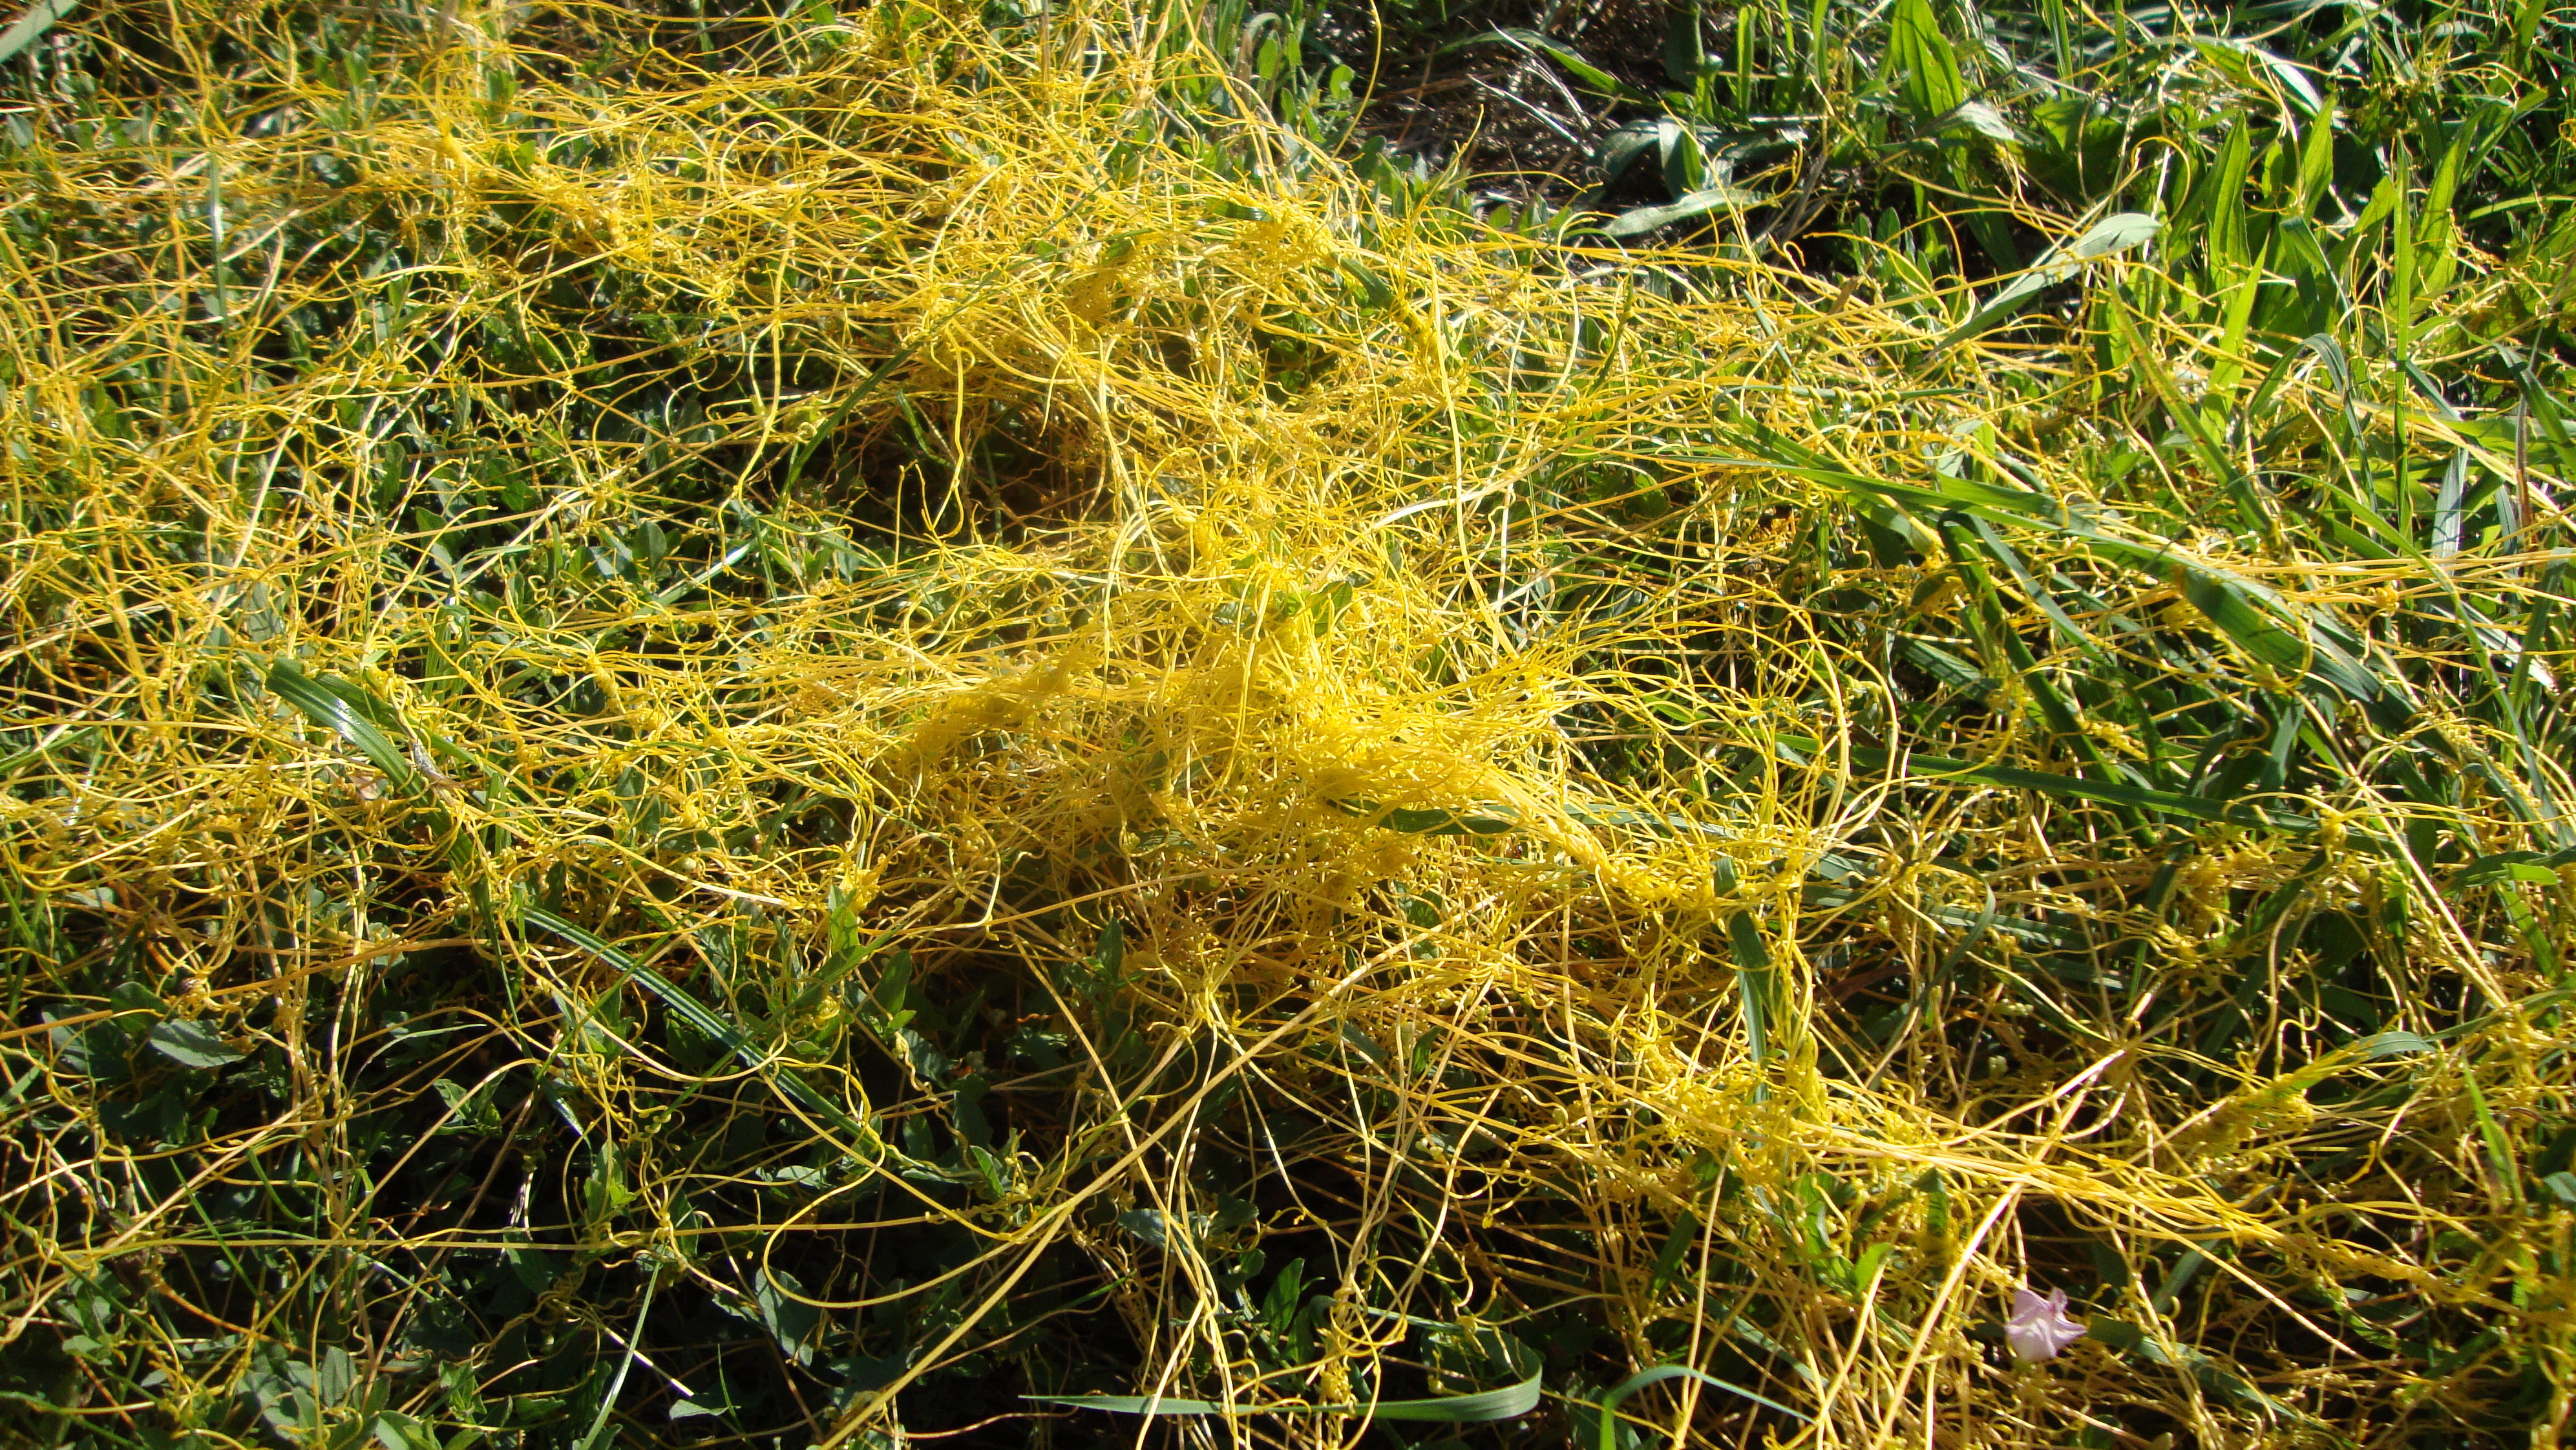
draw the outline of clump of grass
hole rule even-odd
[[[1021,18],[890,2],[860,13],[98,11],[21,61],[9,147],[10,671],[7,1394],[53,1442],[414,1444],[1099,1439],[1123,1423],[1024,1395],[1166,1395],[1219,1406],[1151,1433],[1338,1442],[1378,1403],[1431,1401],[1487,1438],[2039,1444],[2498,1441],[2565,1420],[2568,1178],[2560,517],[2570,443],[2544,348],[2455,314],[2531,276],[2463,244],[2415,184],[2344,231],[2337,309],[2283,337],[2218,200],[2076,273],[2071,307],[2010,333],[1891,238],[1839,292],[1724,251],[1586,249],[1484,226],[1431,185],[1354,172],[1280,124],[1185,12],[1074,8]],[[2089,1332],[2057,1360],[2014,1368],[2002,1324],[2021,1286],[2068,1291]]]

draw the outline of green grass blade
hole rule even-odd
[[[1588,87],[1605,96],[1632,103],[1653,104],[1653,98],[1629,86],[1584,57],[1572,47],[1553,37],[1527,28],[1503,27],[1473,35],[1441,47],[1438,53],[1445,54],[1476,45],[1496,43],[1508,45],[1534,57],[1544,56],[1555,61]]]
[[[642,987],[701,1034],[719,1042],[788,1097],[861,1143],[871,1135],[844,1111],[791,1074],[771,1071],[767,1056],[729,1022],[679,986],[592,933],[540,907],[531,905],[520,908],[521,922],[559,936]]]
[[[1915,754],[1900,757],[1874,747],[1852,747],[1847,753],[1855,766],[1884,772],[1902,764],[1906,781],[1917,783],[1979,785],[1996,788],[2037,790],[2043,793],[2209,821],[2305,834],[2319,829],[2315,818],[2187,793],[2006,766],[1985,765],[1949,757]],[[1816,743],[1783,735],[1783,741],[1806,749],[1819,749]]]
[[[1738,912],[1728,920],[1728,933],[1731,953],[1737,969],[1738,989],[1746,1028],[1749,1051],[1757,1067],[1768,1059],[1769,1019],[1772,1013],[1772,958],[1758,923],[1749,912]]]
[[[274,663],[263,680],[268,690],[316,724],[331,730],[362,754],[393,787],[406,794],[420,794],[427,783],[404,752],[379,726],[376,719],[390,717],[391,709],[352,685],[307,675],[298,661],[282,658]]]
[[[2133,321],[2118,289],[2106,293],[2114,330],[2138,375],[2144,379],[2190,442],[2194,452],[2215,479],[2222,483],[2250,529],[2267,538],[2276,534],[2276,525],[2259,500],[2250,479],[2237,467],[2197,406],[2184,397],[2178,384],[2159,357],[2154,354]]]
[[[1766,204],[1772,199],[1768,195],[1725,183],[1717,183],[1691,191],[1670,203],[1632,208],[1598,227],[1600,234],[1615,238],[1639,236],[1682,221],[1726,211],[1737,211]]]
[[[1944,350],[1987,329],[2024,308],[2048,288],[2074,278],[2087,263],[2130,250],[2154,238],[2162,227],[2156,217],[2129,211],[2109,216],[2069,243],[2054,248],[1935,343],[1935,351]]]
[[[1514,1385],[1468,1395],[1381,1402],[1375,1405],[1273,1406],[1228,1406],[1205,1400],[1168,1397],[1023,1395],[1023,1401],[1141,1416],[1347,1415],[1374,1421],[1477,1423],[1513,1419],[1533,1411],[1541,1400],[1541,1378],[1535,1374]]]
[[[1599,1450],[1613,1450],[1617,1405],[1637,1392],[1654,1384],[1678,1378],[1686,1378],[1733,1394],[1788,1416],[1802,1423],[1812,1423],[1811,1417],[1758,1392],[1689,1366],[1667,1364],[1647,1369],[1629,1377],[1604,1393],[1599,1410]]]

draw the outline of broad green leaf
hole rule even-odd
[[[167,1001],[138,982],[128,981],[117,985],[109,994],[109,1001],[122,1017],[137,1014],[146,1014],[156,1021],[170,1016],[171,1010]],[[141,1030],[143,1024],[130,1022],[125,1025],[135,1030]]]
[[[1746,1027],[1749,1051],[1758,1066],[1768,1057],[1768,1023],[1771,1012],[1772,959],[1758,923],[1749,912],[1738,912],[1729,919],[1728,930],[1731,953],[1737,968],[1739,995]]]
[[[2312,215],[2332,173],[2334,117],[2330,107],[2322,106],[2309,122],[2300,146],[2293,215],[2303,222]]]
[[[1541,1378],[1535,1374],[1516,1384],[1470,1395],[1380,1403],[1370,1415],[1371,1420],[1417,1422],[1476,1423],[1513,1419],[1535,1410],[1541,1398]]]
[[[1139,1209],[1121,1212],[1117,1217],[1120,1224],[1139,1239],[1157,1249],[1169,1248],[1166,1215],[1159,1209]]]
[[[1515,830],[1519,824],[1503,806],[1488,806],[1478,812],[1460,812],[1437,808],[1383,808],[1371,801],[1345,799],[1328,802],[1336,809],[1353,816],[1379,816],[1377,824],[1402,833],[1433,835],[1495,835]]]
[[[1899,71],[1899,89],[1918,128],[1930,130],[1967,100],[1966,89],[1953,48],[1942,31],[1929,0],[1898,0],[1890,16],[1890,56]]]
[[[1354,257],[1344,256],[1337,260],[1337,266],[1359,286],[1362,292],[1365,306],[1371,311],[1382,310],[1392,304],[1395,295],[1392,287],[1379,273]]]
[[[1675,0],[1670,6],[1662,49],[1662,60],[1666,76],[1673,85],[1689,88],[1708,61],[1702,28],[1703,15],[1700,0]]]
[[[1411,809],[1397,808],[1389,812],[1384,823],[1388,828],[1405,833],[1444,835],[1467,834],[1487,835],[1504,833],[1514,829],[1515,823],[1509,819],[1485,815],[1463,815],[1440,809]]]
[[[335,1345],[324,1350],[314,1366],[314,1389],[326,1405],[346,1404],[357,1384],[357,1371],[354,1359],[345,1348]]]
[[[405,753],[378,726],[376,718],[391,718],[392,709],[353,685],[309,676],[293,658],[276,660],[264,679],[268,689],[315,723],[332,730],[360,752],[394,788],[408,794],[417,794],[424,783]]]
[[[1982,101],[1970,100],[1960,104],[1941,123],[1941,130],[1963,128],[2003,144],[2012,145],[2020,143],[2020,136],[1994,107]]]
[[[1630,124],[1612,132],[1600,142],[1595,151],[1593,160],[1605,183],[1617,180],[1636,160],[1658,148],[1662,123],[1650,121]]]
[[[2096,1314],[2088,1320],[2087,1331],[2092,1338],[2158,1366],[2188,1371],[2207,1389],[2267,1418],[2310,1424],[2316,1423],[2291,1407],[2267,1395],[2190,1345],[2181,1345],[2169,1352],[2158,1340],[2134,1324]]]
[[[77,0],[36,0],[0,36],[0,63],[13,58],[43,36],[53,25],[76,8]]]
[[[2241,584],[2205,570],[2181,566],[2176,571],[2181,592],[2200,613],[2248,653],[2293,679],[2306,671],[2309,660],[2308,642],[2285,628],[2267,612],[2257,607]]]
[[[1687,1378],[1736,1395],[1786,1415],[1802,1423],[1812,1423],[1812,1417],[1755,1391],[1688,1366],[1668,1364],[1647,1369],[1629,1377],[1604,1393],[1598,1414],[1600,1450],[1612,1450],[1617,1422],[1616,1407],[1628,1397],[1654,1384],[1677,1378]]]
[[[2212,282],[2224,287],[2240,276],[2250,263],[2247,247],[2245,181],[2251,162],[2251,120],[2240,113],[2229,122],[2216,160],[2209,165],[2192,200],[2199,239]]]
[[[1654,98],[1629,86],[1587,60],[1566,43],[1537,31],[1518,27],[1505,27],[1480,33],[1442,46],[1435,54],[1443,55],[1472,46],[1493,43],[1507,44],[1528,54],[1553,59],[1586,86],[1606,96],[1639,104],[1652,104]]]
[[[1634,208],[1599,226],[1600,233],[1617,238],[1641,235],[1684,220],[1723,211],[1739,210],[1768,203],[1770,196],[1722,182],[1701,187],[1667,204]]]
[[[2461,868],[2454,881],[2461,886],[2487,884],[2509,880],[2542,885],[2559,884],[2558,868],[2576,863],[2576,847],[2551,853],[2531,851],[2513,851],[2481,856]]]
[[[1667,190],[1678,197],[1686,197],[1709,185],[1708,162],[1696,128],[1665,117],[1658,125],[1658,140]]]
[[[2134,248],[2157,236],[2162,224],[2155,218],[2142,213],[2119,213],[2104,219],[2075,239],[2051,251],[1973,312],[1970,317],[1944,335],[1935,346],[1942,350],[1979,333],[2021,309],[2040,293],[2077,275],[2085,264]]]
[[[2243,59],[2228,69],[2240,69],[2250,80],[2253,65],[2270,72],[2286,93],[2291,106],[2302,116],[2315,117],[2325,102],[2302,66],[2248,41],[2231,36],[2202,39],[2195,42],[2203,55],[2223,64],[2238,57]]]
[[[203,1070],[217,1069],[243,1060],[244,1054],[231,1047],[219,1034],[202,1022],[190,1020],[173,1020],[159,1023],[150,1030],[147,1040],[156,1051],[185,1067]]]
[[[1393,1057],[1364,1030],[1355,1023],[1345,1021],[1340,1025],[1339,1038],[1356,1050],[1372,1065],[1382,1069],[1390,1067],[1394,1061]]]
[[[2161,229],[2161,222],[2149,214],[2130,212],[2114,214],[2097,223],[2065,247],[2066,255],[2076,261],[2093,261],[2129,250],[2154,238]]]
[[[2467,490],[2470,455],[2468,448],[2455,449],[2444,472],[2435,503],[2430,553],[2434,558],[2447,558],[2458,555],[2462,547],[2465,525],[2463,502]]]
[[[1405,1316],[1408,1323],[1426,1331],[1423,1342],[1430,1366],[1447,1374],[1465,1375],[1480,1379],[1509,1379],[1515,1383],[1540,1375],[1543,1357],[1529,1345],[1493,1325],[1469,1319],[1452,1324]]]

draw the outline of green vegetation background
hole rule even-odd
[[[1188,1443],[2555,1446],[2576,1393],[2569,989],[2568,303],[2576,292],[2576,10],[2521,4],[1753,4],[1672,9],[875,7],[40,4],[0,36],[6,992],[0,1071],[0,1438],[43,1446]],[[2021,1286],[2069,1292],[2089,1334],[2058,1360],[2015,1364],[2000,1326]],[[1154,1420],[1027,1395],[1187,1399]]]

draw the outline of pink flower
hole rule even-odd
[[[2006,1326],[2006,1336],[2015,1358],[2027,1363],[2053,1358],[2067,1346],[2086,1334],[2086,1327],[2066,1314],[2067,1296],[2063,1290],[2054,1290],[2044,1298],[2025,1287],[2016,1291],[2013,1313]]]

